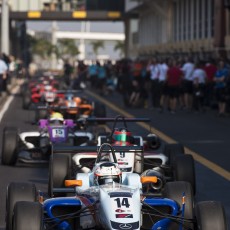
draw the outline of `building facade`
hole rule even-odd
[[[200,56],[205,56],[230,55],[230,33],[229,12],[225,5],[226,1],[222,0],[143,0],[141,1],[136,1],[137,5],[127,11],[127,14],[134,12],[138,15],[138,19],[130,19],[129,24],[130,25],[129,32],[129,56],[147,56],[156,54],[165,55],[178,53],[183,54],[192,54]],[[135,29],[132,28],[133,22],[137,20]]]

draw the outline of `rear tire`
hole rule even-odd
[[[22,97],[22,103],[23,109],[28,110],[30,106],[31,102],[31,97],[30,93],[26,92],[28,93],[23,94]]]
[[[192,187],[194,196],[196,192],[196,186],[195,171],[194,160],[192,156],[187,154],[185,155],[179,155],[175,157],[175,159],[173,167],[174,175],[174,179],[177,181],[185,181],[190,183]]]
[[[14,211],[13,226],[13,230],[42,230],[43,228],[43,213],[42,206],[40,203],[36,202],[20,201],[15,204]]]
[[[2,164],[5,165],[13,165],[16,163],[17,159],[17,148],[19,139],[18,136],[18,132],[17,128],[13,127],[5,127],[3,131],[2,151]]]
[[[71,167],[70,160],[69,156],[62,154],[55,154],[51,155],[49,163],[49,172],[48,191],[48,195],[51,197],[56,196],[54,197],[61,196],[65,196],[65,194],[59,193],[53,193],[53,188],[64,188],[64,183],[66,179],[70,179],[71,171]]]
[[[208,230],[212,229],[219,230],[227,230],[227,222],[225,212],[223,207],[221,203],[216,201],[203,201],[196,204],[195,211],[197,223],[197,229],[200,230]]]
[[[189,219],[193,219],[194,217],[194,202],[193,191],[190,183],[182,181],[176,181],[172,182],[168,182],[166,183],[164,188],[163,195],[166,198],[168,198],[173,200],[177,202],[180,207],[180,210],[182,207],[182,197],[184,192],[185,194],[185,205],[184,218]],[[172,230],[178,230],[180,225],[181,224],[173,221],[172,222],[169,229]],[[191,223],[184,222],[185,229],[189,228],[190,229],[194,229],[194,225],[195,224]]]
[[[174,143],[172,144],[166,144],[163,151],[163,154],[167,156],[168,158],[168,164],[171,166],[172,165],[174,160],[177,155],[183,155],[185,153],[184,150],[184,146],[182,144]]]
[[[13,212],[15,204],[19,201],[30,201],[35,202],[37,199],[37,192],[36,188],[34,184],[26,183],[16,183],[12,182],[14,183],[10,183],[7,188],[6,205],[6,230],[13,230],[13,225],[12,227],[13,219]]]

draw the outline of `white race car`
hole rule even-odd
[[[140,176],[139,174],[123,172],[120,169],[116,159],[115,151],[111,145],[103,144],[99,149],[97,159],[91,173],[77,173],[75,180],[66,180],[65,183],[66,188],[53,188],[53,192],[65,194],[64,197],[52,198],[43,199],[42,193],[37,193],[35,186],[31,184],[19,183],[11,183],[7,188],[6,223],[7,229],[12,230],[46,230],[50,229],[57,230],[81,230],[85,229],[120,230],[132,229],[133,230],[145,229],[160,230],[194,229],[208,230],[212,229],[219,230],[227,230],[225,212],[221,203],[214,201],[197,202],[194,209],[194,202],[192,188],[188,182],[180,181],[166,183],[163,191],[159,195],[153,194],[145,193],[143,187],[154,187],[153,184],[158,183],[158,178],[155,176]],[[73,192],[74,196],[65,196]],[[110,161],[112,155],[113,161]]]

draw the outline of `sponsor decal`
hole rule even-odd
[[[131,229],[132,227],[132,225],[130,224],[121,224],[118,226],[122,229]]]
[[[126,211],[121,209],[116,209],[115,212],[121,213]]]
[[[131,214],[116,214],[116,218],[133,218],[133,215]]]

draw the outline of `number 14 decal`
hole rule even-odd
[[[126,206],[124,207],[129,208],[130,205],[129,202],[128,198],[117,198],[113,200],[117,202],[117,207],[120,208],[123,206]]]

